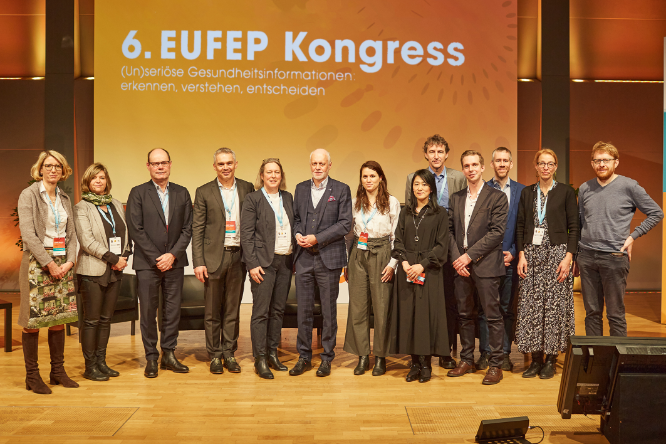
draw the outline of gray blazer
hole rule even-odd
[[[82,199],[74,208],[74,217],[77,235],[80,243],[80,247],[76,267],[76,273],[81,275],[90,276],[102,276],[106,270],[107,266],[107,262],[102,259],[102,256],[109,251],[108,241],[101,216],[95,205]],[[129,235],[125,218],[124,210],[120,201],[113,199],[112,203],[122,220],[114,222],[125,224],[125,242],[123,246],[123,251],[128,251]]]
[[[467,187],[467,183],[466,178],[462,172],[451,168],[446,167],[447,175],[447,182],[449,194],[449,202],[452,195],[457,192]],[[407,177],[405,193],[405,205],[409,205],[410,201],[411,193],[411,185],[414,173],[410,173]]]
[[[276,223],[273,209],[260,189],[247,195],[244,200],[241,218],[240,229],[241,242],[243,253],[243,260],[248,270],[258,267],[269,267],[273,261],[275,249]],[[288,219],[291,226],[294,227],[293,204],[293,197],[288,191],[281,191],[285,215]],[[295,245],[294,244],[293,230],[291,236],[292,252]]]
[[[40,184],[38,180],[21,192],[18,203],[19,226],[23,243],[23,253],[19,275],[19,280],[21,299],[18,324],[26,328],[29,317],[29,282],[28,278],[29,264],[29,257],[31,252],[40,265],[45,266],[53,260],[42,244],[46,233],[46,223],[50,209],[39,193]],[[77,239],[71,201],[67,194],[60,190],[60,198],[68,218],[66,228],[66,260],[74,264],[76,259]]]
[[[194,268],[201,266],[206,266],[209,274],[215,272],[222,262],[225,253],[224,246],[226,219],[226,214],[216,177],[214,180],[197,188],[193,209],[192,238],[192,258]],[[236,203],[240,205],[241,223],[245,196],[254,191],[254,186],[249,182],[236,177],[237,189],[239,201]]]
[[[502,245],[507,223],[509,205],[506,195],[502,192],[485,184],[480,192],[469,222],[467,232],[468,249],[466,252],[472,260],[471,265],[478,277],[494,277],[506,275]],[[465,225],[464,221],[467,196],[467,189],[452,194],[450,198],[449,221],[450,236],[449,252],[452,262],[465,253],[464,246]]]

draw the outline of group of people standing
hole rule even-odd
[[[323,320],[321,362],[315,375],[328,377],[334,357],[337,333],[337,301],[341,274],[349,282],[349,308],[344,350],[360,357],[353,374],[361,375],[370,370],[370,353],[374,354],[373,377],[385,374],[387,354],[412,355],[406,381],[429,382],[433,355],[452,378],[488,368],[482,384],[497,384],[513,366],[509,357],[514,331],[514,300],[519,288],[516,339],[519,352],[532,354],[532,362],[522,377],[553,378],[556,359],[575,330],[572,269],[577,256],[582,279],[587,334],[602,335],[601,318],[605,301],[613,335],[626,335],[623,300],[633,240],[649,231],[664,217],[659,207],[635,181],[614,173],[620,158],[615,146],[600,142],[592,149],[592,165],[598,177],[581,186],[577,203],[574,189],[555,180],[557,157],[550,149],[539,150],[534,159],[538,182],[526,187],[508,178],[513,164],[511,151],[501,146],[492,152],[493,180],[483,181],[484,159],[480,152],[468,149],[461,156],[462,172],[445,166],[450,147],[444,138],[434,134],[422,147],[429,167],[408,175],[404,209],[390,192],[380,163],[368,160],[360,167],[358,187],[354,199],[348,186],[328,176],[333,163],[328,152],[320,148],[309,155],[312,178],[297,185],[293,197],[286,189],[286,175],[278,158],[263,159],[254,184],[236,177],[236,153],[225,147],[214,152],[215,179],[197,189],[193,205],[188,190],[170,181],[171,163],[169,152],[160,148],[150,150],[146,164],[151,180],[130,190],[126,214],[121,203],[111,196],[111,179],[106,168],[97,162],[86,169],[81,182],[82,200],[74,206],[57,184],[73,173],[65,158],[55,151],[44,151],[31,170],[35,182],[21,193],[18,209],[24,252],[21,268],[21,312],[27,388],[39,394],[52,392],[40,377],[37,362],[38,329],[48,326],[51,355],[51,383],[77,387],[64,370],[64,324],[77,319],[76,285],[82,297],[84,319],[81,340],[87,380],[103,381],[120,374],[105,363],[109,329],[124,268],[131,253],[138,283],[146,378],[157,377],[160,369],[184,374],[190,370],[175,357],[187,245],[191,242],[194,273],[205,286],[205,335],[211,374],[242,371],[235,357],[239,332],[239,313],[245,279],[249,272],[253,300],[251,334],[254,370],[261,378],[274,379],[273,371],[289,370],[277,357],[283,316],[294,270],[298,310],[297,362],[288,373],[294,377],[312,369],[312,335],[315,294],[319,295]],[[630,234],[629,223],[637,207],[648,217]],[[164,311],[159,339],[156,318],[161,289]],[[458,332],[462,347],[457,364],[450,353]],[[473,362],[477,322],[480,358]]]

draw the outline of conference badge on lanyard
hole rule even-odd
[[[546,195],[543,207],[541,204],[541,190],[538,184],[537,187],[538,187],[537,200],[537,215],[539,224],[543,224],[544,219],[545,219],[548,195]],[[545,229],[535,227],[532,242],[533,245],[541,245],[543,241],[545,234]],[[548,192],[553,188],[554,183],[549,189]]]
[[[357,245],[358,250],[367,250],[368,248],[367,244],[368,240],[368,233],[364,232],[362,232],[359,237]]]
[[[110,217],[110,221],[109,219],[103,210],[98,207],[97,208],[100,214],[105,221],[111,225],[113,232],[114,236],[109,238],[109,251],[114,254],[119,255],[122,253],[121,238],[116,235],[116,226],[113,214],[110,205],[107,205],[108,214]]]
[[[364,231],[360,234],[359,239],[357,244],[357,248],[361,250],[368,250],[368,246],[367,244],[369,235],[367,227],[369,223],[373,218],[377,212],[377,207],[375,207],[373,211],[369,216],[367,220],[365,218],[364,211],[361,207],[361,218],[364,227]]]
[[[66,256],[66,244],[65,237],[58,237],[59,231],[60,221],[60,213],[57,208],[60,204],[59,190],[56,188],[56,202],[54,206],[49,197],[47,200],[54,217],[56,237],[54,237],[53,242],[53,256]]]
[[[65,256],[66,254],[66,250],[65,237],[57,237],[53,239],[53,255],[56,256]]]
[[[230,205],[228,206],[221,188],[220,191],[221,195],[225,209],[226,217],[225,238],[230,238],[232,239],[236,237],[236,221],[232,221],[230,220],[235,203],[237,185],[234,181],[234,185],[231,191],[232,197]]]
[[[226,222],[225,237],[228,238],[235,238],[236,232],[236,221],[231,221],[227,220]]]

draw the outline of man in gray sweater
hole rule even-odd
[[[614,173],[619,163],[619,154],[617,148],[610,143],[598,142],[592,149],[592,165],[597,177],[581,185],[578,196],[581,225],[581,234],[577,264],[580,271],[582,292],[586,313],[585,326],[587,336],[603,336],[603,310],[605,301],[611,336],[628,336],[625,315],[624,296],[633,242],[658,224],[664,216],[660,207],[635,180]],[[637,208],[648,217],[630,233],[630,223]]]

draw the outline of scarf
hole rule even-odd
[[[82,194],[82,199],[83,199],[95,205],[96,206],[107,205],[111,204],[112,200],[112,196],[110,194],[104,195],[100,195],[90,192]]]

